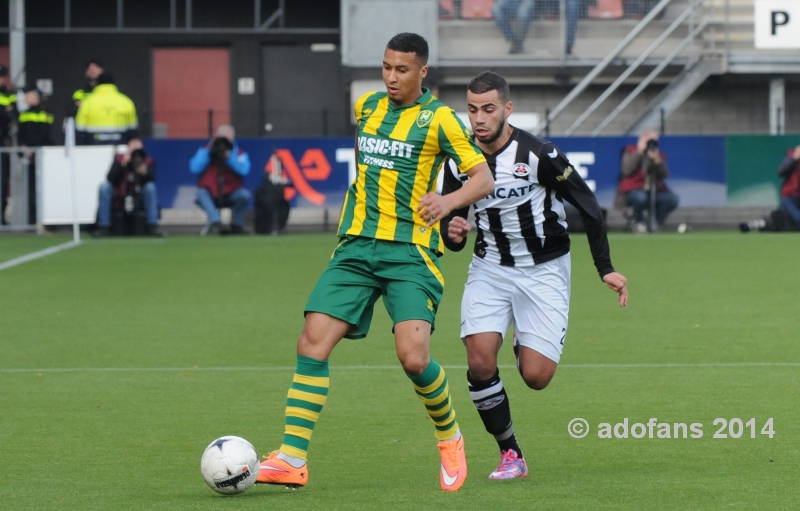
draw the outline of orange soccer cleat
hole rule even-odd
[[[275,451],[264,457],[267,458],[261,463],[256,482],[262,484],[267,484],[284,485],[288,488],[296,489],[307,484],[308,478],[308,469],[307,464],[299,468],[295,468],[291,465],[278,457],[279,451]]]
[[[465,455],[463,435],[447,441],[441,441],[437,444],[440,451],[441,461],[440,483],[443,490],[448,491],[456,491],[462,486],[467,476],[467,467]]]

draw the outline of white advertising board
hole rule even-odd
[[[64,147],[43,147],[41,151],[41,185],[40,202],[42,223],[48,225],[73,224],[72,186],[70,160],[66,157]],[[75,173],[77,196],[77,209],[78,223],[95,223],[98,202],[98,193],[99,185],[106,180],[107,174],[116,153],[116,146],[86,146],[75,148]]]
[[[755,0],[755,47],[759,49],[800,49],[800,0]]]

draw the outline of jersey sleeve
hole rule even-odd
[[[455,112],[447,108],[443,108],[439,110],[442,112],[440,122],[438,126],[438,133],[439,145],[442,151],[454,161],[460,173],[466,172],[478,164],[486,161],[482,153],[472,140],[467,130],[455,114]]]
[[[542,145],[539,156],[539,181],[554,190],[578,210],[584,223],[594,263],[601,278],[606,275],[615,271],[611,263],[609,246],[605,224],[601,209],[594,195],[585,182],[570,163],[564,154],[551,143]]]
[[[446,195],[454,192],[461,188],[468,177],[460,172],[457,165],[451,158],[447,158],[443,164],[442,173],[444,171],[442,191],[442,195]],[[469,205],[453,210],[444,218],[440,221],[440,231],[445,247],[449,250],[456,252],[461,251],[465,246],[467,242],[466,236],[459,244],[452,241],[448,233],[450,221],[456,216],[468,219]]]

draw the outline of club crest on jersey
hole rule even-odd
[[[572,166],[568,166],[564,171],[563,174],[556,177],[557,181],[562,182],[568,179],[571,174],[574,170]]]
[[[531,169],[527,164],[523,163],[516,163],[512,170],[514,176],[519,177],[527,177],[530,173]]]
[[[430,123],[433,117],[433,112],[429,110],[424,110],[419,113],[417,118],[416,123],[419,128],[423,128]]]

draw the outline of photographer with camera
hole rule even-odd
[[[800,144],[793,149],[789,149],[778,170],[779,177],[783,179],[781,190],[781,203],[784,208],[793,221],[796,228],[800,230]]]
[[[669,171],[665,161],[667,156],[659,149],[658,136],[654,131],[642,133],[636,145],[628,145],[623,151],[621,159],[621,169],[615,205],[618,209],[632,208],[635,225],[634,230],[638,233],[648,233],[648,227],[644,222],[644,213],[651,205],[651,188],[655,180],[655,218],[658,228],[663,227],[667,217],[678,206],[679,200],[678,196],[670,191],[664,181],[669,175]]]
[[[145,216],[144,235],[162,237],[163,235],[158,226],[158,204],[155,183],[156,166],[154,160],[145,153],[142,139],[134,138],[128,142],[128,149],[125,154],[117,155],[107,175],[107,181],[101,184],[99,190],[99,199],[97,229],[94,234],[95,237],[104,237],[110,235],[112,212],[121,211],[124,217],[136,216],[137,209],[144,207]]]
[[[200,174],[197,193],[197,202],[206,213],[212,230],[222,234],[244,234],[243,225],[246,211],[252,200],[252,193],[243,187],[243,177],[249,173],[251,166],[249,155],[238,147],[235,141],[235,131],[231,125],[222,125],[217,129],[216,136],[207,146],[200,148],[190,161],[190,169],[193,174]],[[219,210],[224,207],[230,207],[232,211],[232,220],[229,230],[222,226]]]

